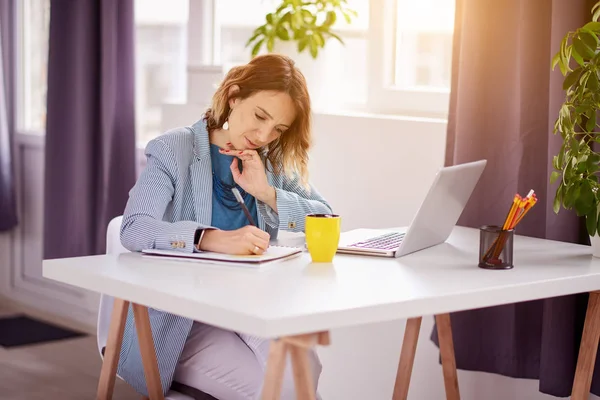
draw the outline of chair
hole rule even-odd
[[[101,295],[99,307],[97,329],[97,343],[101,358],[104,359],[103,354],[103,350],[106,345],[107,341],[114,300],[111,296]],[[122,216],[118,216],[111,220],[107,229],[106,254],[117,253],[129,252],[122,245],[120,241],[120,229]],[[175,382],[173,386],[177,388],[176,392],[172,387],[166,395],[165,400],[216,400],[211,396],[197,390]],[[122,378],[117,375],[120,380]]]

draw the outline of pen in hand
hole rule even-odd
[[[243,198],[240,193],[238,189],[234,187],[232,190],[236,199],[241,206],[245,215],[250,223],[254,226],[257,226],[251,215],[244,202]]]

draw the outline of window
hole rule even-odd
[[[17,127],[21,130],[39,133],[45,131],[46,111],[46,98],[47,64],[49,26],[50,0],[23,0],[17,10],[20,19],[24,22],[18,28],[18,45],[19,49],[16,73],[20,88],[17,92]]]
[[[335,26],[336,32],[344,41],[344,46],[330,39],[315,61],[306,53],[298,54],[293,45],[277,45],[276,50],[292,56],[307,78],[312,99],[317,111],[345,111],[349,110],[421,116],[446,117],[448,107],[454,13],[454,0],[348,0],[348,4],[359,13],[350,25],[339,19]],[[162,112],[164,103],[199,103],[197,92],[211,92],[216,82],[231,66],[249,61],[252,54],[245,44],[255,28],[263,23],[266,14],[279,5],[281,0],[135,0],[136,51],[136,124],[138,141],[145,142],[163,132]],[[45,125],[46,81],[50,0],[24,0],[18,2],[22,21],[19,44],[19,127],[28,131],[43,132]],[[203,83],[194,72],[204,69],[208,76]]]
[[[188,0],[135,0],[135,14],[136,40],[135,45],[136,57],[135,61],[136,119],[137,139],[141,142],[146,142],[159,135],[164,130],[161,124],[162,105],[168,102],[183,103],[186,99],[186,87],[188,4]]]
[[[455,2],[450,0],[420,0],[416,2],[412,0],[371,0],[371,26],[376,27],[370,31],[371,55],[371,69],[369,89],[369,105],[375,111],[442,117],[447,115],[450,84]]]
[[[405,0],[397,0],[396,21],[395,27],[396,33],[394,80],[395,86],[408,89],[448,89],[450,84],[450,73],[455,1],[445,0],[421,0],[417,2]]]
[[[172,0],[168,2],[161,0],[135,0],[135,23],[136,31],[135,54],[136,125],[138,141],[144,142],[161,133],[161,107],[164,102],[185,102],[186,94],[187,39],[188,0]],[[19,92],[19,129],[29,132],[43,133],[45,128],[47,76],[47,62],[49,34],[50,0],[25,0],[19,3],[19,16],[21,20],[19,36],[19,60],[21,74],[18,78]]]

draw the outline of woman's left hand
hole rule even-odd
[[[270,205],[275,196],[275,189],[269,185],[266,174],[264,165],[257,151],[253,150],[234,150],[222,149],[219,151],[223,154],[235,156],[230,166],[234,181],[243,189],[257,199]],[[238,166],[238,159],[242,160],[242,172]]]

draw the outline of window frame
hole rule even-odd
[[[25,67],[32,64],[28,53],[26,50],[29,46],[30,39],[26,31],[27,27],[26,18],[28,9],[33,7],[33,0],[24,0],[15,2],[15,12],[18,23],[15,34],[15,41],[14,78],[14,98],[15,106],[14,115],[15,133],[18,138],[24,135],[45,136],[45,127],[38,129],[27,128],[27,124],[31,119],[32,110],[28,107],[31,103],[29,97],[31,93],[30,87],[31,87],[30,75]]]
[[[25,43],[24,33],[25,25],[25,4],[28,0],[15,2],[16,16],[18,23],[16,31],[15,44],[16,44],[15,53],[15,60],[14,64],[15,70],[14,76],[15,80],[15,91],[14,96],[15,106],[14,115],[15,119],[14,123],[16,132],[20,132],[24,131],[25,122],[28,111],[26,105],[26,95],[27,85],[24,70],[25,64],[24,55]]]
[[[450,94],[450,89],[402,89],[394,85],[394,72],[396,59],[396,30],[397,0],[369,0],[369,75],[367,104],[370,111],[376,113],[443,118],[447,118]]]

